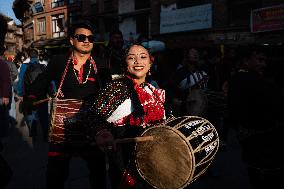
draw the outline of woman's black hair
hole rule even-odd
[[[132,43],[128,45],[125,49],[124,54],[124,58],[126,58],[128,54],[131,47],[135,45],[141,46],[145,48],[148,52],[151,57],[151,53],[149,48],[143,45],[141,44],[143,43],[134,42],[136,43]]]

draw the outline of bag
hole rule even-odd
[[[13,174],[13,172],[7,161],[3,158],[1,154],[0,155],[0,188],[5,188],[8,184],[11,179],[11,178]]]
[[[46,70],[46,67],[44,65],[37,63],[29,63],[27,66],[27,68],[25,72],[23,81],[24,83],[24,93],[27,94],[28,94],[29,89],[33,81],[42,73]]]

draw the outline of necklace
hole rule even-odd
[[[83,81],[81,82],[78,76],[74,67],[75,66],[74,61],[76,58],[73,53],[72,55],[73,69],[74,74],[76,78],[79,83],[79,84],[83,84],[87,83],[89,77],[92,67],[92,65],[95,65],[95,63],[93,59],[92,60],[92,56],[90,56],[89,69],[88,73],[86,77],[85,81]],[[95,67],[94,68],[95,70]]]

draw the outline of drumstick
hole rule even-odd
[[[145,136],[141,137],[127,138],[120,139],[116,139],[110,143],[119,143],[119,144],[123,143],[138,142],[153,141],[154,137],[152,136]],[[102,146],[105,144],[99,144],[93,143],[90,145],[98,145]]]
[[[122,143],[137,142],[142,142],[149,141],[153,141],[154,137],[152,136],[145,136],[143,137],[138,137],[130,138],[116,139],[115,138],[114,143]]]
[[[49,100],[49,98],[47,98],[34,102],[33,103],[34,106],[40,104]]]

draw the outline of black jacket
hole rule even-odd
[[[85,84],[79,84],[73,69],[73,63],[74,62],[70,61],[65,78],[64,78],[61,90],[65,96],[61,98],[83,99],[95,96],[98,92],[100,88],[100,82],[98,74],[96,74],[93,66],[90,66],[90,62],[88,60],[84,67],[83,80],[84,82],[90,70],[89,78]],[[30,95],[39,96],[44,95],[42,94],[47,94],[49,89],[53,81],[56,87],[57,91],[62,80],[62,77],[68,61],[70,55],[55,55],[51,60],[47,66],[46,71],[39,75],[37,79],[33,83],[30,91]]]

